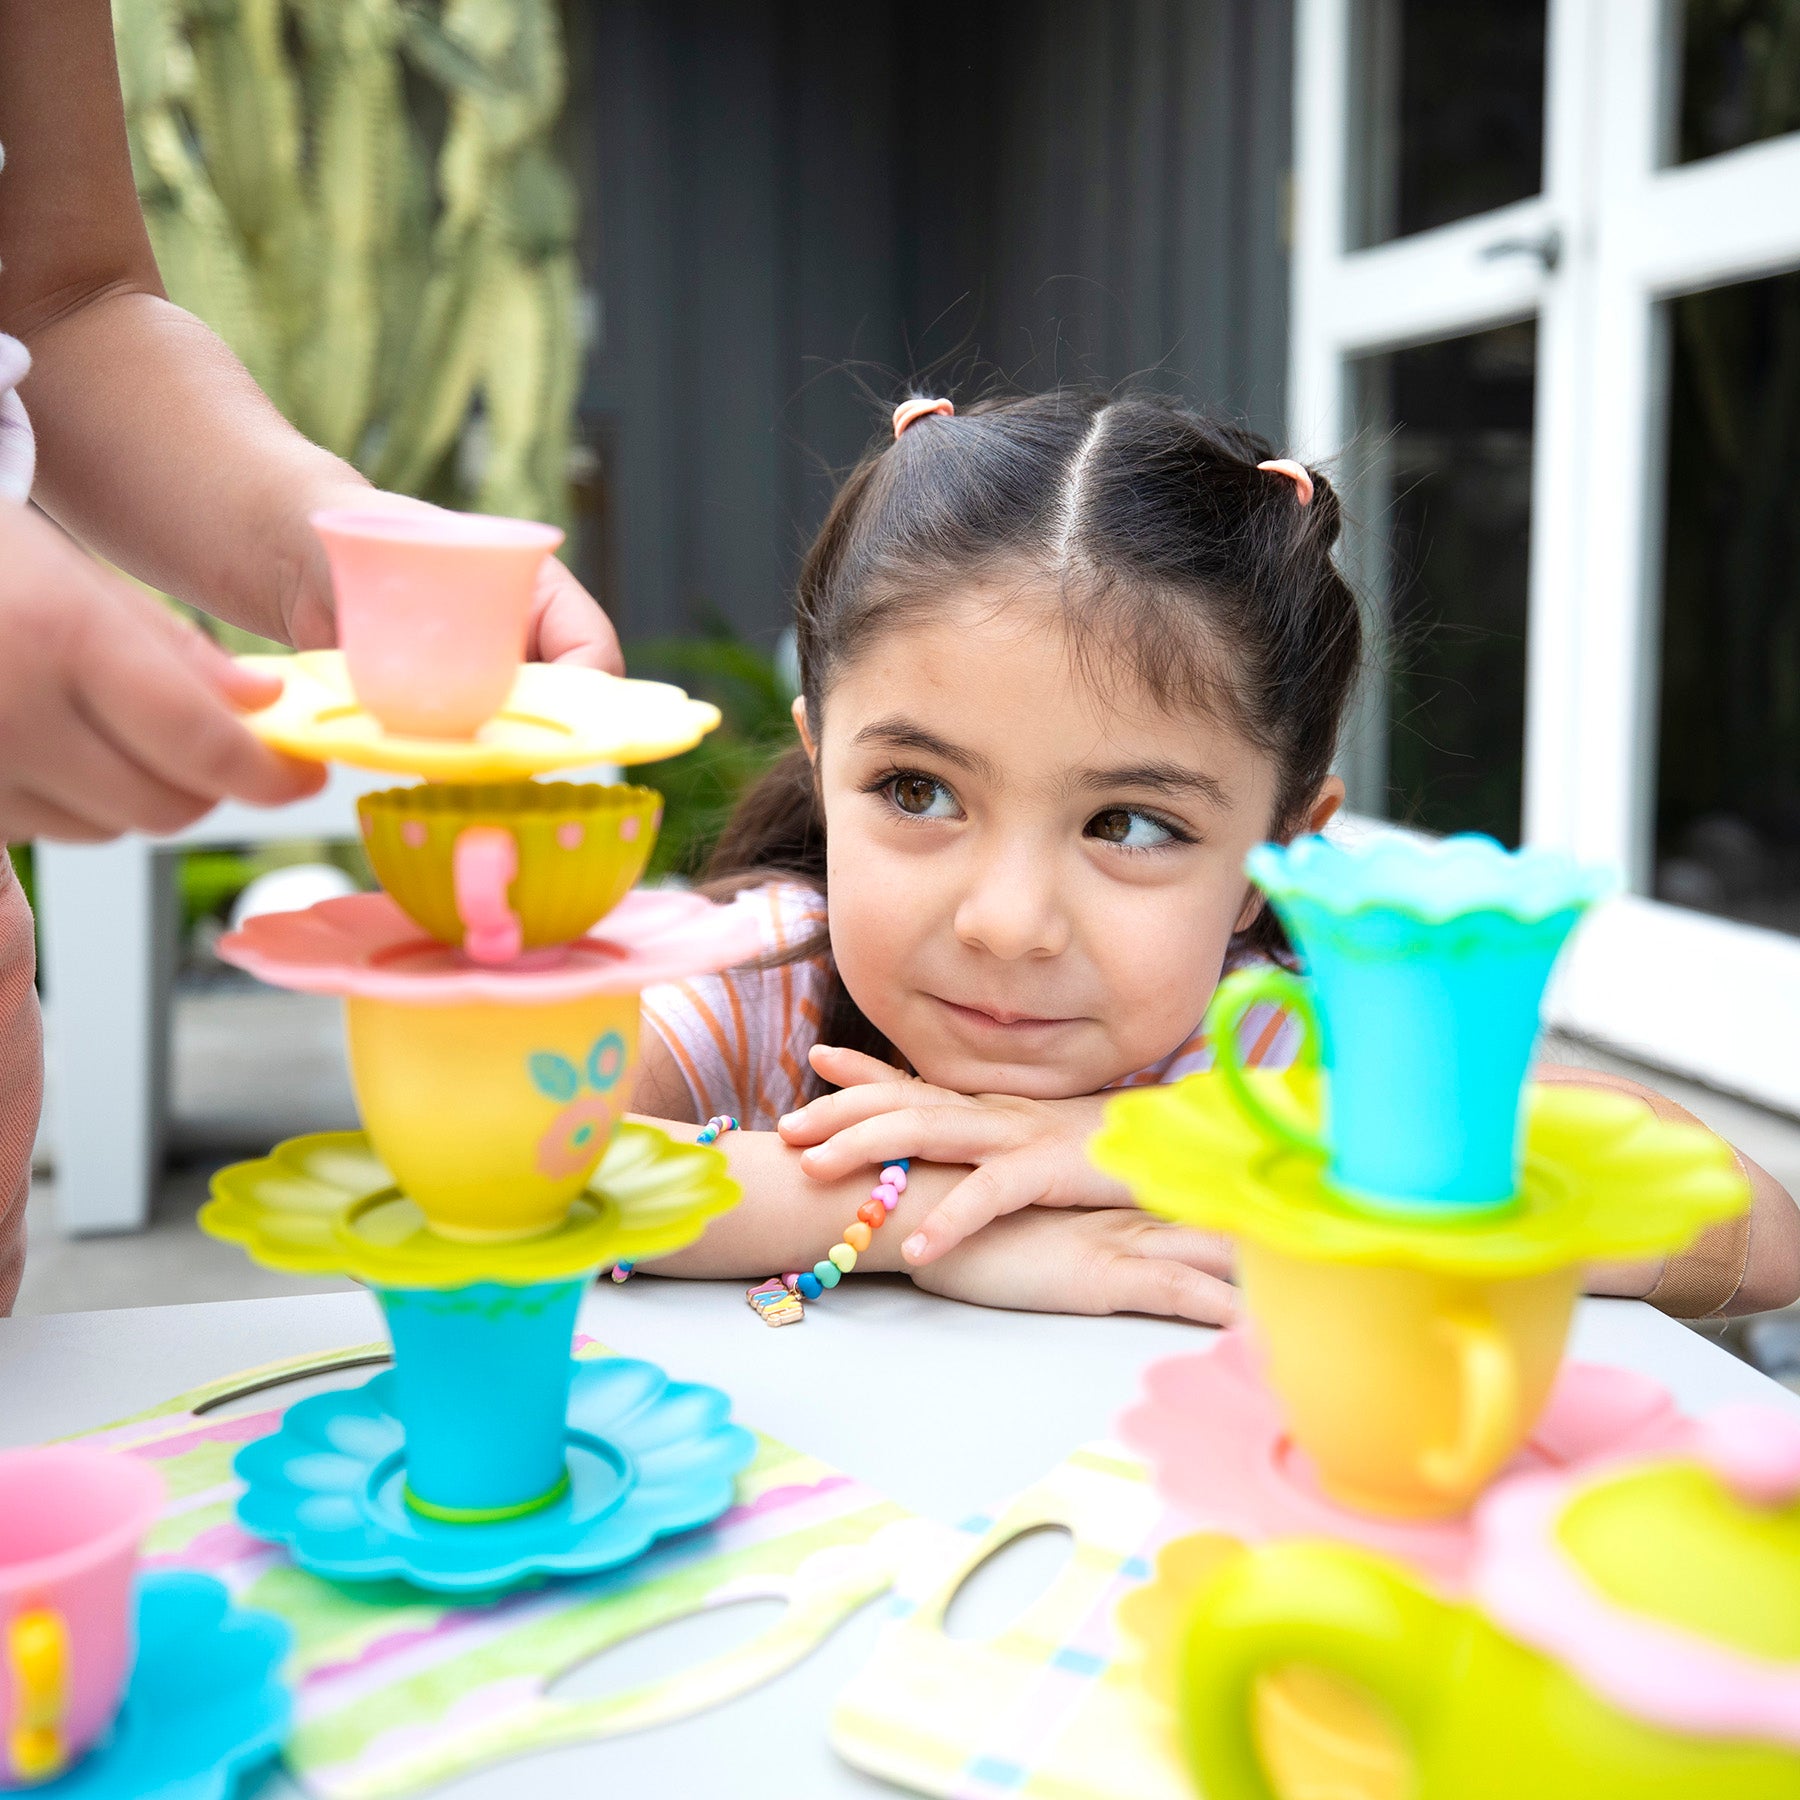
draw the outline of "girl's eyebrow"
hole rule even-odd
[[[852,741],[855,746],[876,745],[895,751],[908,750],[935,757],[985,779],[992,779],[997,772],[990,760],[978,753],[953,744],[918,726],[898,717],[875,721],[858,731]]]
[[[1231,799],[1224,785],[1211,775],[1178,764],[1149,762],[1103,769],[1082,770],[1075,778],[1074,785],[1087,790],[1145,789],[1159,793],[1196,795],[1221,810],[1230,810]]]

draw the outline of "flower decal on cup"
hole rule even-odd
[[[540,1173],[557,1180],[595,1166],[621,1111],[620,1099],[612,1096],[629,1066],[630,1052],[622,1034],[609,1030],[592,1045],[582,1067],[556,1052],[536,1052],[528,1058],[528,1073],[537,1090],[563,1107],[537,1142],[536,1165]]]

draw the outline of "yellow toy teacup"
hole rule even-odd
[[[1264,1546],[1225,1562],[1203,1587],[1186,1632],[1180,1684],[1183,1735],[1192,1770],[1208,1800],[1296,1800],[1257,1696],[1273,1671],[1350,1682],[1382,1710],[1402,1741],[1406,1791],[1418,1800],[1784,1800],[1800,1792],[1800,1427],[1789,1415],[1742,1407],[1704,1422],[1690,1459],[1666,1460],[1588,1476],[1534,1475],[1502,1483],[1479,1509],[1472,1600],[1457,1604],[1426,1591],[1409,1571],[1361,1548],[1300,1540]]]
[[[398,788],[367,795],[358,802],[359,822],[372,866],[385,891],[423,928],[442,942],[461,945],[473,960],[500,964],[526,951],[567,943],[588,931],[621,900],[643,874],[661,820],[661,798],[652,790],[634,786],[523,782]]]
[[[639,995],[628,991],[526,1004],[485,1001],[443,1005],[412,1005],[352,995],[346,1000],[351,1071],[365,1127],[379,1157],[438,1234],[470,1242],[523,1239],[558,1227],[595,1169],[629,1098],[639,1039]]]
[[[1547,1401],[1561,1358],[1580,1284],[1579,1267],[1501,1278],[1303,1258],[1245,1239],[1238,1248],[1245,1301],[1265,1352],[1267,1380],[1279,1399],[1292,1439],[1311,1457],[1321,1488],[1347,1507],[1396,1518],[1427,1519],[1460,1514],[1520,1448]]]

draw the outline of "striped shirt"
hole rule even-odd
[[[823,949],[814,956],[772,967],[737,968],[715,975],[648,988],[643,995],[644,1020],[666,1046],[687,1085],[696,1122],[722,1112],[737,1118],[744,1129],[771,1130],[781,1115],[824,1092],[826,1085],[809,1066],[809,1051],[820,1039],[832,975],[829,953]],[[759,961],[780,954],[818,934],[826,919],[824,896],[802,883],[774,882],[740,896],[740,904],[759,906],[765,912]],[[1299,1042],[1296,1024],[1281,1008],[1263,1005],[1249,1009],[1239,1031],[1244,1062],[1249,1066],[1280,1067],[1292,1059]],[[1113,1088],[1169,1083],[1212,1066],[1212,1047],[1203,1028],[1198,1025],[1182,1044],[1152,1065],[1107,1085]],[[1258,959],[1235,947],[1226,958],[1225,973]]]

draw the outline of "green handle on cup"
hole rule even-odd
[[[1305,1067],[1319,1066],[1321,1033],[1317,1012],[1305,982],[1275,965],[1263,965],[1231,973],[1217,988],[1208,1015],[1208,1028],[1214,1051],[1215,1067],[1237,1107],[1266,1136],[1309,1155],[1328,1156],[1330,1147],[1322,1132],[1303,1119],[1275,1111],[1246,1081],[1238,1043],[1238,1029],[1245,1015],[1257,1004],[1270,1003],[1297,1014],[1305,1028],[1297,1060]]]
[[[1191,1617],[1183,1649],[1179,1699],[1182,1743],[1192,1772],[1207,1800],[1286,1800],[1273,1786],[1258,1750],[1255,1728],[1255,1682],[1264,1674],[1298,1665],[1316,1668],[1356,1684],[1388,1709],[1402,1736],[1413,1746],[1425,1739],[1438,1704],[1460,1615],[1371,1553],[1340,1545],[1298,1541],[1264,1546],[1230,1563],[1208,1582]]]

